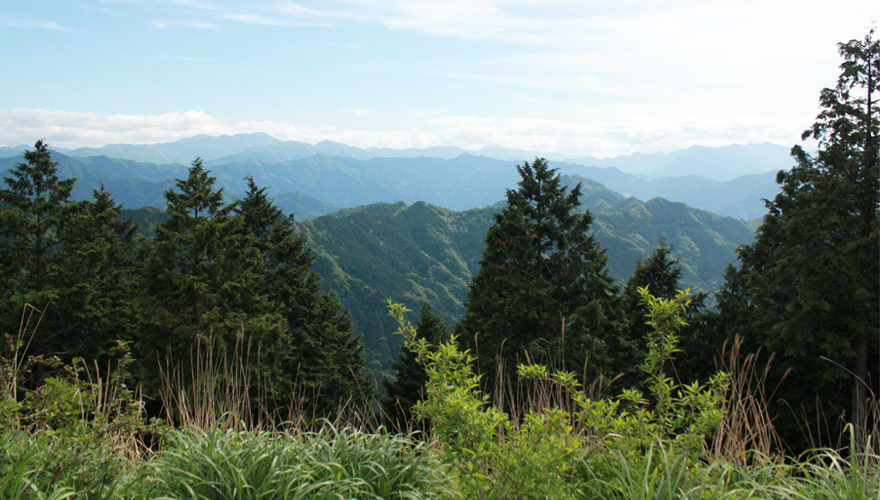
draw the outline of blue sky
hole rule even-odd
[[[758,1],[622,0],[611,2],[555,0],[483,1],[340,0],[320,2],[193,0],[35,0],[0,2],[0,146],[31,144],[41,138],[58,147],[98,146],[110,143],[150,143],[171,141],[201,133],[215,135],[262,131],[279,138],[313,143],[327,139],[362,147],[421,147],[449,144],[475,150],[484,145],[602,157],[637,152],[670,151],[697,144],[709,146],[769,142],[792,146],[817,115],[819,90],[835,83],[838,72],[837,42],[863,37],[873,21],[880,19],[880,5],[875,1]]]

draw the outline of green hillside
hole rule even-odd
[[[382,203],[340,211],[330,215],[299,223],[300,231],[307,236],[318,257],[313,268],[338,295],[343,305],[351,309],[356,331],[363,335],[372,369],[385,369],[387,361],[397,349],[398,339],[388,337],[396,329],[394,321],[386,316],[384,306],[387,299],[403,303],[415,311],[426,300],[451,323],[461,317],[470,277],[477,273],[486,233],[500,207],[488,207],[458,212],[421,202],[409,205],[400,202],[392,204]],[[608,200],[621,197],[596,184],[583,184],[585,207],[594,210],[595,219],[592,229],[607,252],[611,275],[623,282],[632,271],[635,261],[648,255],[656,246],[661,235],[674,247],[684,272],[684,284],[705,291],[715,291],[722,280],[723,269],[735,259],[735,246],[751,242],[754,235],[746,223],[657,198],[646,203],[630,198],[609,207]]]
[[[393,320],[386,315],[385,304],[387,299],[408,304],[415,310],[426,300],[450,320],[463,314],[461,302],[465,296],[470,277],[476,272],[486,232],[497,208],[486,208],[457,212],[420,202],[407,207],[404,203],[372,205],[361,210],[350,210],[300,223],[299,228],[307,237],[317,257],[313,268],[351,311],[357,333],[362,333],[372,370],[385,365],[398,346],[399,339],[388,337],[396,328]]]
[[[635,261],[644,258],[655,248],[661,235],[675,248],[674,256],[681,262],[684,284],[702,291],[715,292],[723,281],[723,272],[727,265],[736,259],[736,246],[750,243],[754,236],[753,231],[745,221],[724,217],[660,198],[654,198],[646,203],[633,198],[629,198],[609,211],[596,215],[592,229],[608,253],[610,274],[620,280],[625,280],[632,272]]]

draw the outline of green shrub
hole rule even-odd
[[[558,407],[544,405],[527,408],[522,417],[513,418],[489,404],[489,397],[478,389],[480,378],[473,371],[474,358],[458,349],[455,338],[432,350],[424,339],[417,339],[412,325],[404,319],[405,307],[389,303],[390,313],[399,323],[398,333],[404,336],[406,345],[427,368],[426,398],[413,408],[417,415],[432,422],[432,434],[444,459],[454,466],[464,495],[473,498],[564,498],[581,496],[584,483],[590,476],[585,470],[615,468],[621,456],[630,461],[642,460],[642,466],[658,466],[650,460],[656,442],[663,451],[690,463],[705,456],[706,442],[723,417],[722,405],[727,385],[727,376],[720,372],[706,385],[679,386],[667,374],[667,367],[677,350],[677,332],[685,324],[682,318],[689,304],[688,291],[681,292],[673,299],[655,298],[645,289],[640,289],[652,330],[648,338],[648,352],[642,367],[647,379],[648,395],[629,389],[617,398],[594,400],[585,393],[572,372],[549,373],[544,365],[520,366],[517,373],[521,380],[543,383],[544,391],[563,393],[574,406],[557,400]],[[548,396],[537,400],[551,401]],[[664,461],[659,466],[671,465]]]

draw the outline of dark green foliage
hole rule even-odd
[[[682,272],[679,262],[671,257],[673,250],[661,236],[659,244],[649,256],[637,263],[624,288],[622,297],[624,314],[627,320],[626,352],[617,359],[623,360],[618,372],[626,376],[617,382],[618,386],[631,387],[638,378],[639,363],[647,354],[646,340],[652,328],[646,322],[648,310],[638,289],[646,287],[653,296],[669,300],[674,299],[681,288]],[[679,329],[679,350],[674,359],[673,374],[675,382],[686,384],[698,380],[707,380],[716,373],[714,359],[722,347],[715,337],[702,328],[701,318],[707,295],[702,292],[692,297],[682,318],[687,323]]]
[[[361,371],[366,363],[360,339],[352,335],[350,317],[334,297],[321,291],[321,279],[311,271],[313,259],[303,237],[294,236],[294,218],[284,216],[250,177],[246,179],[248,189],[243,199],[225,207],[222,189],[214,189],[215,181],[198,158],[191,168],[187,179],[177,181],[179,192],[167,191],[169,220],[155,226],[156,240],[144,242],[141,251],[141,275],[144,292],[138,302],[139,324],[138,350],[142,374],[148,390],[157,391],[160,384],[159,368],[170,360],[186,369],[195,349],[206,347],[210,337],[221,352],[244,352],[251,381],[252,406],[275,417],[292,418],[291,409],[306,418],[330,417],[343,404],[370,392]]]
[[[604,368],[620,343],[620,314],[616,288],[605,267],[607,259],[597,241],[589,232],[592,217],[589,212],[578,213],[580,185],[570,191],[562,185],[558,174],[540,158],[516,168],[521,177],[518,189],[507,191],[507,205],[495,218],[495,224],[488,230],[479,273],[472,279],[468,292],[465,316],[455,328],[460,340],[477,353],[479,371],[485,375],[490,389],[496,380],[496,361],[508,375],[512,375],[517,365],[528,360],[554,365],[579,373],[584,371],[589,359],[591,368]]]
[[[57,173],[57,163],[53,162],[47,146],[39,140],[32,151],[27,151],[22,155],[27,163],[18,163],[10,176],[3,178],[8,188],[0,190],[0,200],[10,208],[0,211],[0,236],[4,237],[0,245],[0,264],[2,271],[4,305],[11,302],[14,309],[20,309],[25,302],[32,301],[41,309],[55,298],[55,269],[59,266],[61,258],[59,251],[64,237],[64,223],[85,207],[70,202],[69,197],[76,179],[59,180]]]
[[[646,339],[652,328],[646,323],[648,310],[638,290],[640,288],[647,288],[653,296],[671,299],[675,297],[682,274],[680,266],[670,258],[673,248],[665,244],[665,240],[661,236],[659,244],[649,256],[636,262],[632,275],[628,279],[622,293],[622,302],[624,315],[627,321],[625,340],[622,352],[617,355],[618,363],[615,367],[614,373],[623,375],[618,384],[630,388],[640,376],[640,365],[646,354]]]
[[[282,407],[297,406],[311,417],[330,417],[341,405],[371,394],[369,383],[364,377],[363,370],[366,360],[360,337],[353,336],[350,317],[333,295],[321,291],[321,278],[311,270],[314,258],[306,244],[306,237],[294,235],[294,216],[287,217],[266,197],[266,188],[258,188],[252,177],[246,180],[248,188],[244,198],[234,206],[234,212],[243,220],[239,230],[241,236],[252,236],[254,246],[262,257],[260,267],[263,271],[257,287],[265,291],[267,300],[271,301],[286,322],[287,329],[280,351],[285,353],[281,361],[286,387],[278,387],[276,398]],[[291,393],[295,389],[298,400],[291,399]]]
[[[67,358],[77,356],[96,359],[106,354],[114,340],[128,338],[130,313],[127,302],[130,292],[129,257],[132,252],[133,223],[119,219],[120,206],[116,205],[106,190],[95,191],[93,201],[74,202],[69,199],[76,179],[58,180],[57,166],[44,143],[38,140],[33,151],[24,152],[25,163],[19,163],[5,180],[9,189],[0,189],[0,199],[8,208],[0,211],[0,301],[0,328],[7,333],[17,333],[25,303],[44,311],[39,331],[30,344],[30,354],[57,354]]]
[[[418,362],[415,353],[403,346],[399,354],[397,361],[390,364],[396,375],[393,380],[385,379],[383,382],[386,392],[382,400],[383,411],[389,420],[401,424],[400,428],[405,428],[406,423],[412,419],[412,408],[415,403],[424,399],[424,387],[427,380],[424,363]],[[420,317],[416,326],[415,335],[416,339],[424,338],[432,347],[448,340],[449,333],[441,315],[434,313],[429,303],[424,302],[420,311]]]
[[[137,351],[146,388],[154,394],[159,385],[159,366],[171,361],[186,365],[195,351],[209,335],[221,349],[231,350],[243,343],[255,353],[251,360],[256,380],[266,381],[273,390],[280,384],[279,356],[284,344],[285,320],[274,307],[265,289],[261,287],[264,271],[262,256],[254,243],[255,236],[243,233],[243,218],[230,216],[231,207],[224,207],[222,190],[213,189],[214,180],[205,169],[201,160],[195,159],[187,179],[177,181],[178,192],[166,191],[169,220],[156,228],[156,239],[143,245],[140,256],[140,276],[143,292],[138,303],[139,317]]]
[[[728,272],[728,284],[720,300],[721,315],[729,324],[730,332],[750,335],[750,341],[777,353],[777,377],[790,368],[791,374],[781,386],[778,397],[785,400],[784,408],[796,417],[824,425],[836,425],[836,416],[843,413],[856,426],[857,442],[864,442],[865,386],[872,386],[876,395],[880,301],[878,218],[878,192],[880,188],[880,168],[878,164],[878,128],[880,124],[877,85],[880,74],[880,42],[873,40],[873,31],[863,40],[854,40],[838,46],[844,61],[837,87],[821,91],[821,111],[815,124],[802,135],[819,141],[820,150],[812,156],[798,146],[791,149],[798,166],[776,177],[783,190],[768,206],[769,211],[757,233],[756,242],[740,249],[741,269]],[[777,424],[791,438],[799,434],[790,415]]]

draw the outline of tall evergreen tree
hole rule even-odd
[[[127,335],[127,314],[124,298],[134,225],[118,218],[120,208],[103,188],[95,192],[94,201],[74,202],[69,199],[76,179],[59,180],[57,169],[46,144],[38,140],[33,150],[24,152],[25,163],[18,163],[5,180],[7,189],[0,189],[0,200],[7,208],[0,211],[0,322],[3,332],[17,332],[23,308],[27,303],[43,311],[39,329],[29,345],[31,354],[57,355],[68,359],[75,356],[96,359],[106,354],[111,342]]]
[[[617,358],[620,363],[617,370],[625,376],[618,382],[618,386],[630,386],[638,381],[639,367],[644,360],[647,349],[646,339],[651,328],[646,322],[647,308],[644,304],[638,291],[639,287],[647,287],[653,296],[671,300],[677,296],[682,275],[681,265],[671,257],[673,250],[661,236],[659,243],[652,253],[637,263],[623,290],[622,298],[624,315],[627,321],[625,349]],[[688,324],[679,331],[679,352],[676,356],[674,368],[679,383],[687,383],[699,379],[706,379],[713,374],[713,357],[720,346],[716,344],[703,328],[699,328],[697,317],[700,310],[705,306],[706,293],[697,293],[690,302],[683,318]]]
[[[721,314],[747,316],[747,320],[734,320],[734,325],[748,324],[754,342],[780,354],[779,371],[791,370],[790,376],[780,388],[780,396],[797,414],[805,410],[810,421],[823,420],[814,413],[816,395],[820,397],[833,414],[846,413],[856,432],[857,444],[866,442],[866,393],[871,383],[876,395],[878,377],[878,339],[880,335],[880,293],[878,221],[878,194],[880,187],[878,128],[880,124],[877,85],[880,74],[880,42],[873,39],[873,30],[863,39],[839,44],[839,52],[844,60],[836,88],[825,88],[820,96],[821,111],[815,124],[802,135],[804,140],[812,138],[819,142],[819,151],[813,156],[797,145],[791,152],[798,164],[789,172],[782,171],[776,176],[782,192],[768,205],[769,213],[758,230],[755,243],[739,249],[741,269],[728,275],[735,281],[720,298]],[[825,420],[832,424],[836,419],[833,415]]]
[[[587,365],[598,370],[607,367],[621,340],[620,329],[615,319],[620,317],[617,290],[606,270],[607,257],[589,230],[592,219],[589,211],[578,213],[580,184],[569,192],[561,185],[559,175],[542,159],[536,159],[531,165],[527,162],[516,168],[522,179],[517,190],[507,190],[507,204],[488,231],[479,272],[472,280],[469,288],[465,316],[455,328],[459,338],[477,352],[480,372],[486,377],[490,390],[496,382],[496,361],[502,364],[502,373],[513,374],[517,363],[526,362],[527,355],[532,360],[581,373]]]
[[[412,419],[412,407],[424,398],[424,387],[427,380],[427,376],[424,365],[418,362],[416,354],[403,346],[396,362],[392,361],[390,365],[397,372],[394,380],[384,379],[383,384],[387,392],[382,399],[382,406],[384,413],[391,422],[396,422],[402,427]],[[415,334],[416,339],[425,338],[430,345],[435,347],[448,339],[449,333],[443,321],[443,317],[433,311],[429,303],[425,302],[421,308]]]
[[[253,236],[252,244],[261,257],[260,268],[264,271],[256,285],[286,321],[286,329],[281,350],[284,354],[280,366],[286,387],[280,388],[279,399],[284,405],[297,407],[308,417],[333,417],[340,406],[359,400],[362,396],[371,394],[370,385],[363,372],[366,362],[364,350],[360,337],[353,336],[350,316],[334,296],[321,290],[321,278],[311,270],[314,257],[306,245],[306,238],[295,234],[294,216],[287,217],[266,197],[266,189],[257,187],[252,177],[246,177],[247,188],[244,198],[232,209],[242,220],[238,230],[242,236]],[[297,400],[290,400],[290,390],[296,391]]]
[[[18,330],[18,321],[25,302],[40,309],[46,309],[59,298],[57,275],[62,262],[60,252],[65,224],[80,207],[68,200],[76,179],[59,180],[57,173],[57,163],[52,161],[48,146],[42,141],[38,141],[33,149],[22,153],[26,163],[19,163],[4,180],[8,188],[0,190],[0,200],[10,208],[0,210],[0,265],[2,269],[2,281],[3,327],[5,332],[13,333]],[[30,345],[34,354],[53,354],[62,350],[60,334],[44,328]]]
[[[246,349],[249,343],[253,354],[249,367],[255,381],[277,388],[281,376],[278,354],[284,344],[283,339],[287,324],[261,286],[264,273],[262,256],[256,248],[253,237],[242,230],[243,219],[229,215],[232,207],[224,206],[222,189],[214,190],[215,179],[205,169],[201,159],[195,159],[187,178],[177,180],[177,191],[170,190],[165,193],[170,219],[156,228],[156,239],[142,245],[140,278],[143,289],[138,305],[139,331],[137,347],[142,373],[147,389],[155,393],[160,386],[159,368],[169,359],[185,366],[205,338],[212,336],[216,346],[229,352],[234,348]]]
[[[650,255],[637,262],[623,289],[622,298],[623,313],[626,320],[626,333],[625,348],[617,357],[616,371],[624,376],[619,383],[628,386],[637,382],[640,366],[643,361],[646,350],[646,338],[650,329],[645,317],[648,311],[638,292],[638,287],[647,287],[653,296],[672,300],[675,296],[682,273],[680,267],[670,256],[672,250],[661,237],[659,244]]]
[[[68,299],[64,322],[79,330],[81,334],[68,336],[67,344],[71,352],[88,359],[106,356],[114,341],[131,339],[133,312],[131,308],[131,295],[134,289],[132,256],[135,250],[135,234],[138,226],[130,220],[120,218],[122,206],[115,203],[110,193],[102,186],[93,192],[93,199],[86,202],[84,210],[68,224],[68,241],[62,248]]]

